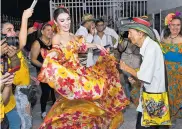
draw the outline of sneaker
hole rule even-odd
[[[44,112],[41,114],[41,118],[44,119],[46,117],[47,113],[45,112]]]

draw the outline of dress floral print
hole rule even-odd
[[[182,105],[182,70],[182,43],[175,44],[169,43],[162,43],[162,47],[164,52],[165,62],[167,71],[168,81],[168,88],[169,98],[169,102],[171,113],[170,112],[171,116],[172,116],[176,118],[182,118],[182,112],[180,109],[178,112],[178,110]]]
[[[87,48],[83,38],[79,37],[74,41],[69,41],[65,47],[61,47],[58,45],[54,45],[53,48],[46,56],[39,75],[38,78],[41,81],[47,83],[59,93],[61,97],[57,101],[48,114],[40,128],[44,129],[80,129],[87,128],[85,129],[100,128],[117,128],[121,124],[122,120],[122,116],[121,112],[129,103],[125,95],[119,80],[119,74],[116,68],[116,61],[114,57],[110,55],[103,56],[99,57],[98,61],[94,66],[87,68],[79,63],[78,52],[86,52]],[[42,53],[45,53],[43,49]]]

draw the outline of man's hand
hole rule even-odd
[[[8,46],[8,50],[7,54],[9,58],[12,58],[17,52],[17,48],[14,46]]]
[[[136,80],[134,78],[130,77],[128,79],[131,84],[137,83],[136,82]]]
[[[33,9],[29,8],[25,10],[24,10],[22,18],[25,19],[27,19],[31,17],[33,13]]]
[[[4,39],[0,41],[1,48],[0,49],[1,49],[1,55],[6,54],[8,52],[8,46],[7,43],[4,43],[6,41],[6,39]],[[4,43],[4,44],[3,43]]]
[[[98,49],[101,50],[101,55],[103,56],[109,53],[109,51],[102,46],[98,44],[95,44]]]
[[[127,71],[128,69],[128,65],[124,64],[126,63],[122,61],[120,61],[120,69],[126,72],[129,72]]]
[[[134,69],[130,67],[122,61],[120,61],[120,69],[124,71],[129,73],[130,74],[134,77],[137,78],[137,71]]]
[[[90,34],[94,35],[95,33],[95,24],[93,24],[91,25],[89,30]]]

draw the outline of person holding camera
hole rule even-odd
[[[1,108],[1,119],[2,123],[1,124],[3,128],[20,129],[21,123],[20,118],[16,110],[16,102],[14,96],[12,92],[12,79],[14,79],[14,74],[12,73],[8,73],[8,69],[11,69],[15,67],[20,65],[20,62],[16,54],[16,47],[12,46],[9,46],[7,42],[9,40],[5,39],[2,39],[0,44],[1,48],[1,76]],[[11,25],[5,30],[7,30],[10,31]],[[12,61],[11,62],[8,66],[8,59]],[[6,31],[3,29],[2,28],[2,33],[4,33]],[[4,27],[4,23],[3,26],[1,27]]]
[[[21,120],[21,129],[30,129],[32,126],[32,119],[30,101],[29,103],[27,92],[24,91],[28,91],[30,84],[30,77],[29,68],[27,62],[27,61],[23,55],[23,54],[20,47],[22,47],[21,46],[14,30],[14,26],[10,23],[7,22],[2,25],[2,34],[5,35],[6,35],[6,40],[8,41],[8,45],[11,46],[15,47],[20,50],[15,51],[17,52],[18,59],[19,58],[21,63],[20,67],[16,72],[13,83],[16,87],[15,90],[16,106],[19,117],[20,115]],[[25,10],[22,17],[22,21],[28,19],[30,15],[31,16],[33,12],[32,9],[29,9]],[[11,117],[10,119],[16,119]],[[12,40],[7,40],[7,39],[11,39]],[[23,37],[27,37],[27,34],[26,36]],[[8,61],[11,62],[11,60]],[[20,127],[18,128],[19,129],[20,129]],[[21,31],[20,32],[21,34]]]
[[[137,45],[132,44],[130,40],[128,38],[128,31],[126,31],[122,34],[120,43],[118,45],[119,52],[121,53],[121,60],[125,62],[128,65],[136,70],[139,69],[141,62],[141,56],[139,52],[139,47],[135,46]],[[136,104],[136,101],[138,104],[138,100],[137,100],[139,95],[138,92],[138,86],[137,89],[134,88],[137,88],[132,85],[128,79],[131,75],[128,73],[124,71],[122,71],[123,76],[123,80],[120,82],[123,84],[125,91],[125,92],[127,96],[132,102]],[[131,93],[134,91],[134,94]]]

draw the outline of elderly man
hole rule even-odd
[[[165,92],[165,77],[164,60],[162,52],[159,45],[154,41],[155,39],[155,35],[152,30],[148,27],[142,24],[138,23],[131,23],[124,26],[124,27],[128,29],[129,33],[128,37],[131,41],[131,43],[132,43],[140,48],[140,53],[142,56],[142,63],[138,72],[134,69],[130,67],[123,62],[121,60],[120,64],[120,68],[124,71],[128,72],[131,76],[136,78],[140,80],[143,84],[143,88],[141,89],[145,88],[146,92],[156,93],[160,93]],[[158,129],[158,127],[156,126],[145,127],[141,125],[143,108],[142,107],[142,102],[140,98],[139,104],[137,108],[138,114],[136,126],[136,129],[146,129],[144,128],[151,129]]]

